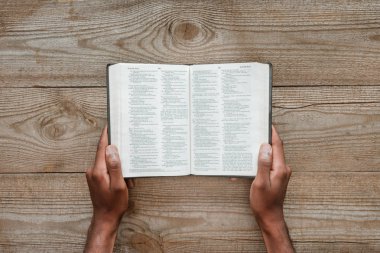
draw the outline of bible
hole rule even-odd
[[[127,63],[108,64],[107,69],[108,136],[110,143],[118,147],[124,177],[140,177],[198,175],[239,176],[254,177],[257,171],[258,154],[261,143],[271,143],[271,112],[272,68],[271,63],[244,63],[184,65]]]

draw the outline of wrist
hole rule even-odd
[[[90,226],[88,232],[87,240],[84,252],[112,252],[112,251],[116,237],[118,227],[119,223],[117,222],[112,222],[99,218],[94,214],[92,218]]]
[[[284,219],[280,220],[272,221],[269,222],[269,221],[262,223],[259,224],[261,230],[264,237],[271,237],[276,238],[280,235],[285,231],[287,231],[287,229],[286,224]]]
[[[278,215],[273,215],[261,220],[257,222],[261,230],[264,241],[268,252],[294,252],[294,249],[292,245],[287,226],[283,215],[277,214]]]
[[[264,216],[256,216],[256,221],[263,233],[274,233],[276,229],[276,228],[280,228],[286,225],[283,213],[282,211],[278,211],[280,212],[269,213],[269,212]]]
[[[119,226],[121,219],[121,217],[115,217],[111,215],[102,214],[96,213],[94,212],[91,222],[91,226],[95,229],[103,232],[103,234],[115,234]]]

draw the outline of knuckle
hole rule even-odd
[[[89,179],[90,178],[92,173],[91,168],[88,168],[85,172],[86,178]]]
[[[126,185],[119,184],[115,185],[114,190],[116,192],[120,192],[118,193],[125,191],[126,187],[124,186]]]
[[[264,190],[266,187],[266,185],[264,181],[262,180],[255,180],[253,184],[253,188],[259,190]]]
[[[286,168],[284,167],[280,169],[279,169],[276,174],[277,174],[278,177],[284,179],[282,178],[286,178],[288,174]]]
[[[290,177],[292,173],[292,169],[288,166],[287,165],[287,169],[289,177]]]
[[[99,182],[103,181],[104,180],[104,176],[103,174],[98,172],[96,172],[92,173],[92,177],[91,175],[92,180]]]

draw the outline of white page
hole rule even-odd
[[[191,172],[194,174],[215,174],[217,169],[221,168],[222,164],[221,155],[222,150],[221,139],[222,141],[221,115],[222,111],[221,106],[221,90],[219,78],[219,71],[217,65],[193,65],[190,67],[191,111]]]
[[[190,164],[189,155],[190,151],[189,106],[189,92],[188,87],[189,67],[184,65],[138,64],[122,63],[109,66],[109,75],[110,90],[109,90],[111,137],[111,143],[117,145],[119,149],[124,177],[162,176],[185,175],[190,173]]]
[[[252,63],[243,63],[241,64],[227,64],[193,65],[190,71],[191,93],[191,126],[192,130],[191,137],[191,173],[202,175],[223,175],[256,176],[258,152],[261,143],[268,143],[269,133],[269,123],[270,69],[268,64]]]

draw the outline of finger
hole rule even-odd
[[[106,162],[108,173],[110,176],[110,185],[112,189],[121,189],[125,187],[125,182],[123,177],[121,168],[121,164],[117,148],[113,145],[109,145],[106,149]]]
[[[99,142],[98,143],[95,161],[94,168],[94,170],[106,170],[105,155],[105,151],[108,144],[107,126],[105,126],[102,131]]]
[[[287,171],[288,177],[290,177],[292,173],[292,168],[291,170],[290,166],[287,165],[286,167]]]
[[[131,180],[133,184],[133,187],[136,187],[137,185],[135,178],[132,178]]]
[[[133,189],[135,187],[135,183],[133,178],[128,178],[126,181],[128,189]]]
[[[272,148],[270,144],[262,144],[260,147],[258,161],[258,168],[257,175],[255,179],[255,180],[265,182],[269,182],[269,173],[272,166]]]
[[[279,169],[285,169],[285,161],[283,145],[282,141],[273,125],[272,128],[272,139],[273,159],[273,167],[272,167],[274,170]]]
[[[89,183],[89,180],[92,174],[92,168],[87,168],[85,171],[86,178],[88,183]]]
[[[91,167],[87,167],[89,168],[86,168],[84,172],[86,173],[84,174],[90,174],[92,172],[92,168]]]

